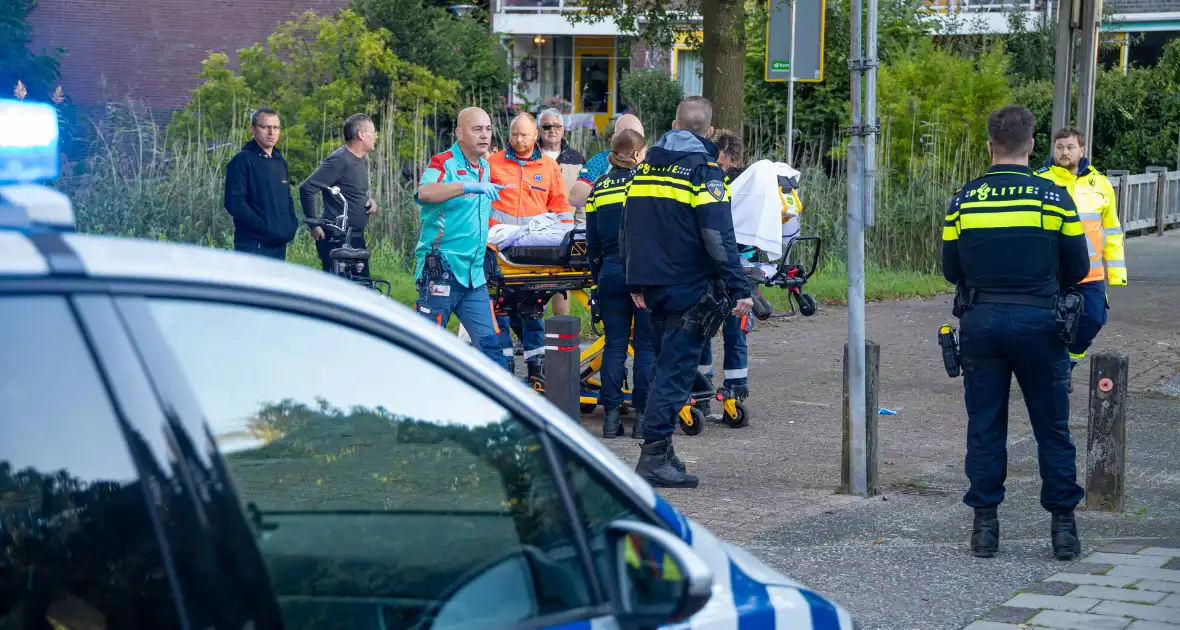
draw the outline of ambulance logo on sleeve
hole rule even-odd
[[[724,199],[725,191],[725,186],[723,182],[719,180],[713,180],[706,183],[705,188],[717,201],[721,201]]]

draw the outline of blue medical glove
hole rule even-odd
[[[463,191],[466,195],[472,193],[481,194],[489,197],[493,200],[499,200],[499,190],[503,190],[504,186],[498,185],[488,182],[476,182],[468,181],[463,183]]]

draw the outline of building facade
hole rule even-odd
[[[142,0],[126,1],[98,0],[39,0],[29,16],[33,51],[62,48],[67,52],[61,59],[61,85],[70,98],[79,108],[90,108],[129,96],[157,110],[184,108],[197,86],[201,63],[212,52],[225,52],[235,64],[237,50],[265,41],[278,25],[310,9],[326,15],[348,6],[348,0],[254,0],[246,4],[229,0]]]

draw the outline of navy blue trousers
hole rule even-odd
[[[962,315],[960,337],[966,407],[968,418],[965,472],[971,484],[963,502],[970,507],[996,507],[1004,500],[1007,459],[1008,406],[1011,380],[1014,374],[1025,400],[1037,446],[1039,469],[1042,482],[1040,501],[1043,508],[1054,513],[1072,511],[1085,494],[1076,481],[1076,450],[1069,433],[1069,400],[1067,391],[1070,372],[1070,361],[1065,342],[1058,334],[1058,326],[1051,310],[1027,306],[989,303],[977,305]]]
[[[632,405],[637,412],[643,412],[646,407],[655,359],[649,310],[636,307],[626,287],[622,268],[617,258],[606,258],[599,273],[597,294],[605,336],[603,355],[600,372],[602,383],[599,402],[607,411],[620,407],[624,398],[622,390],[629,340],[634,350]]]
[[[653,346],[655,354],[655,365],[643,423],[644,439],[658,440],[670,437],[674,431],[679,412],[688,402],[701,353],[709,339],[699,332],[691,333],[678,327],[668,328],[665,322],[682,314],[698,302],[708,289],[707,281],[692,284],[644,288],[644,301],[651,314]]]
[[[1069,347],[1070,358],[1075,364],[1085,358],[1086,353],[1101,329],[1106,324],[1108,305],[1105,282],[1100,281],[1079,284],[1077,288],[1084,298],[1083,314],[1078,323],[1078,328],[1074,342]]]

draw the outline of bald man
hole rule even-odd
[[[455,144],[447,151],[434,156],[423,173],[415,197],[420,206],[422,231],[415,251],[415,281],[418,292],[415,310],[441,327],[446,327],[452,314],[456,315],[478,349],[493,362],[507,369],[507,364],[501,350],[491,303],[486,286],[484,263],[493,201],[498,200],[502,187],[491,182],[491,170],[484,156],[490,148],[492,126],[490,118],[484,110],[475,107],[462,110],[458,117]]]
[[[671,441],[680,410],[689,402],[701,352],[728,315],[745,316],[753,306],[750,283],[740,263],[732,221],[729,192],[718,159],[718,149],[708,138],[713,134],[711,104],[703,97],[688,97],[680,103],[672,129],[656,142],[627,187],[619,245],[626,285],[637,307],[649,309],[656,362],[639,434],[644,440],[636,472],[656,487],[698,487],[698,477],[687,473],[684,463],[676,455]]]
[[[507,148],[492,155],[488,160],[491,172],[491,182],[505,187],[499,199],[492,204],[491,225],[503,224],[525,226],[540,214],[553,213],[563,222],[573,227],[574,219],[559,164],[553,159],[544,154],[538,143],[538,129],[534,118],[529,113],[521,113],[514,118],[511,124]],[[526,311],[499,318],[501,348],[512,369],[514,351],[511,341],[511,329],[517,329],[522,342],[528,383],[543,383],[544,325],[541,319],[545,304],[540,304],[541,312]],[[496,266],[496,253],[489,249],[487,253],[489,270]]]

